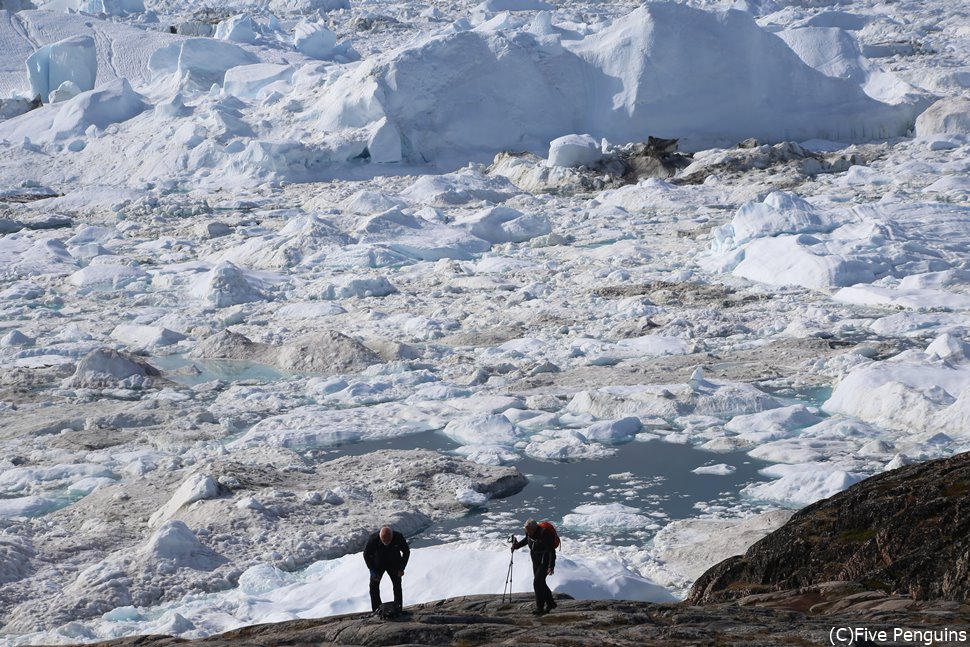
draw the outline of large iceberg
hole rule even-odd
[[[360,128],[385,118],[401,132],[403,157],[417,160],[447,159],[449,153],[460,151],[488,153],[503,149],[545,151],[550,141],[566,134],[581,132],[615,141],[642,141],[647,134],[678,138],[689,148],[728,144],[750,137],[771,141],[817,138],[845,141],[904,135],[916,116],[911,106],[884,104],[866,95],[854,81],[830,77],[805,64],[780,38],[760,28],[750,15],[739,11],[709,12],[674,3],[651,3],[634,11],[598,33],[582,39],[554,44],[527,32],[492,31],[484,25],[474,30],[447,31],[368,62],[334,82],[318,101],[312,117],[317,127],[329,130]]]

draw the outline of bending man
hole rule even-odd
[[[393,588],[394,601],[399,611],[402,609],[402,579],[410,554],[410,549],[403,535],[399,532],[393,531],[390,527],[384,526],[379,531],[372,534],[365,547],[363,555],[370,573],[370,596],[373,611],[377,611],[381,604],[380,583],[385,572],[389,575]]]

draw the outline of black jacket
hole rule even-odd
[[[373,533],[368,540],[363,553],[366,564],[370,570],[404,571],[411,553],[409,547],[403,535],[399,532],[393,530],[391,542],[385,546],[380,539],[379,532]]]
[[[556,561],[556,552],[554,546],[554,540],[550,532],[540,526],[538,531],[534,537],[525,536],[524,538],[513,543],[513,549],[516,550],[528,544],[530,550],[530,554],[534,566],[549,569],[554,569]]]

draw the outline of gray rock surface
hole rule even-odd
[[[723,605],[696,607],[621,601],[578,601],[557,597],[558,609],[539,619],[531,614],[534,604],[526,595],[515,595],[512,601],[503,603],[500,596],[468,596],[407,607],[401,618],[387,622],[358,614],[315,620],[306,620],[251,626],[194,642],[159,636],[128,638],[102,643],[101,647],[153,646],[192,644],[209,647],[254,647],[266,645],[328,645],[339,647],[387,645],[476,647],[490,645],[525,647],[567,647],[601,645],[613,647],[682,647],[702,645],[760,647],[827,645],[832,626],[857,626],[864,622],[868,628],[892,630],[893,626],[932,628],[954,627],[968,619],[967,608],[901,609],[888,613],[851,607],[836,615],[812,616],[787,608]],[[935,645],[956,645],[960,642],[943,640]]]
[[[948,458],[911,465],[873,476],[828,499],[817,502],[796,513],[786,525],[751,546],[744,555],[732,557],[711,568],[696,581],[688,599],[694,603],[734,600],[755,594],[792,590],[831,581],[858,582],[861,588],[897,593],[918,600],[949,600],[964,603],[970,594],[970,483],[970,452]]]

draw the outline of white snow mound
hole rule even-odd
[[[166,560],[172,562],[177,566],[191,568],[197,570],[210,570],[227,561],[207,547],[202,544],[188,526],[182,521],[172,520],[165,523],[156,531],[142,549],[145,554],[156,560]]]
[[[105,129],[110,125],[127,121],[144,111],[147,107],[144,97],[133,89],[126,79],[116,79],[93,90],[81,93],[68,100],[30,112],[0,124],[0,140],[21,141],[26,138],[35,144],[63,141],[71,138],[84,136],[90,127]]]
[[[589,166],[599,161],[602,157],[601,144],[594,138],[587,134],[580,135],[574,134],[557,138],[550,142],[547,162],[549,166],[574,167]]]

